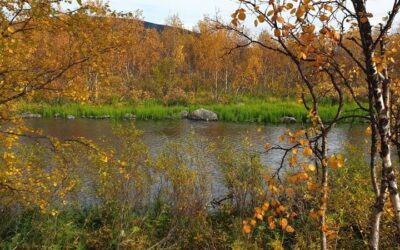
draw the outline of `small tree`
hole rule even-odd
[[[327,152],[328,134],[333,126],[339,121],[351,117],[356,117],[369,120],[371,135],[371,181],[376,194],[376,200],[371,217],[370,248],[379,249],[379,225],[385,203],[389,196],[396,216],[396,225],[400,230],[400,203],[395,174],[392,164],[391,147],[393,135],[392,126],[395,119],[391,119],[391,103],[390,92],[393,82],[389,75],[388,68],[392,59],[391,53],[386,48],[388,34],[400,7],[400,2],[396,0],[388,6],[388,15],[375,33],[370,21],[372,14],[367,10],[366,1],[360,0],[347,1],[343,0],[323,1],[305,0],[271,1],[254,1],[240,0],[240,6],[232,15],[231,25],[220,25],[220,27],[234,31],[248,40],[245,44],[238,44],[237,48],[257,44],[267,50],[275,51],[290,59],[297,69],[301,80],[298,85],[301,90],[300,96],[305,107],[309,112],[313,127],[305,131],[306,141],[299,142],[298,137],[288,134],[291,146],[287,148],[276,146],[269,147],[268,150],[279,149],[284,151],[284,159],[297,147],[310,148],[317,163],[321,190],[320,205],[321,249],[328,249],[327,234],[329,230],[326,221],[326,213],[329,189],[329,166],[341,166],[343,160],[337,156],[329,156]],[[248,18],[249,12],[254,18],[254,26],[264,25],[274,33],[269,43],[255,39],[244,30],[240,23]],[[334,119],[330,121],[321,119],[318,108],[320,100],[328,95],[338,100],[337,112]],[[350,98],[367,116],[343,113],[344,98]],[[380,151],[382,178],[377,182],[376,170],[377,166],[376,156],[379,147]],[[366,90],[368,98],[364,98],[358,88],[362,82],[361,87]],[[295,165],[299,159],[291,157],[291,164]],[[368,105],[364,107],[363,102],[367,101]]]
[[[70,159],[77,151],[71,151],[71,144],[88,147],[99,152],[91,143],[83,139],[74,138],[63,141],[42,135],[36,131],[32,131],[25,126],[22,120],[15,116],[17,101],[29,97],[38,92],[46,93],[50,90],[64,90],[67,86],[60,86],[60,82],[67,83],[75,77],[74,70],[92,59],[117,47],[118,43],[106,39],[93,45],[85,43],[89,38],[88,32],[98,29],[105,35],[107,24],[96,28],[94,20],[97,16],[111,16],[111,12],[103,6],[95,6],[89,2],[84,5],[79,1],[40,1],[8,0],[0,3],[0,115],[0,143],[1,147],[0,168],[0,207],[17,204],[36,206],[45,212],[53,193],[65,199],[66,192],[71,191],[77,182],[70,171],[76,164]],[[20,142],[21,137],[31,139],[37,148],[33,147],[31,155],[23,155],[28,146],[24,147]],[[84,95],[83,91],[73,91],[73,97],[78,100]],[[70,4],[78,7],[72,11],[65,8]]]

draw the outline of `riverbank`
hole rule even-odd
[[[204,108],[212,111],[216,113],[220,121],[234,122],[281,123],[283,117],[294,117],[299,123],[308,121],[308,114],[303,105],[299,104],[294,101],[253,101],[255,102],[241,103],[219,104],[198,105],[182,106],[178,105],[174,106],[166,106],[155,103],[146,103],[135,105],[122,104],[106,105],[95,105],[75,103],[59,104],[31,103],[21,103],[19,106],[19,113],[27,112],[40,115],[45,118],[55,118],[53,117],[65,118],[72,116],[78,118],[93,118],[126,119],[134,116],[139,120],[156,120],[181,119],[181,112],[186,110],[190,112],[199,108]],[[327,103],[320,105],[320,113],[323,120],[329,120],[334,118],[338,106]],[[363,113],[356,109],[356,105],[349,103],[344,106],[343,113],[347,115],[355,114],[359,115]],[[359,119],[349,119],[344,122],[359,122]]]

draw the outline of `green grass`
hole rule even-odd
[[[41,114],[44,117],[54,117],[57,113],[61,117],[66,117],[70,115],[77,117],[101,116],[108,115],[115,119],[123,119],[127,113],[136,115],[137,119],[142,120],[153,120],[180,119],[179,112],[186,110],[191,111],[201,107],[216,112],[221,121],[236,122],[280,123],[282,117],[287,116],[295,117],[300,122],[306,122],[308,118],[308,114],[303,105],[290,101],[267,100],[267,101],[257,100],[243,103],[220,104],[181,106],[166,106],[153,102],[145,103],[137,105],[122,104],[106,105],[94,105],[74,103],[60,104],[28,103],[21,103],[19,107],[19,112],[28,112]],[[323,103],[320,107],[320,114],[323,120],[329,120],[335,117],[337,106],[329,103]],[[352,114],[362,114],[362,112],[356,110],[356,105],[350,103],[345,105],[343,114],[349,115]]]

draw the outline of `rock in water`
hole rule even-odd
[[[217,121],[218,119],[218,115],[212,111],[201,108],[191,112],[188,116],[188,118],[192,120],[213,121]]]
[[[179,114],[180,118],[183,119],[188,118],[189,114],[189,112],[185,110],[183,112],[182,110]]]
[[[284,116],[286,117],[282,117],[281,120],[282,123],[290,124],[291,123],[295,123],[297,122],[296,118],[292,117]]]
[[[26,113],[23,113],[19,115],[16,116],[19,118],[27,119],[34,118],[40,118],[43,117],[39,114],[36,114],[28,112],[24,112]]]
[[[126,113],[124,116],[124,119],[127,120],[135,120],[136,118],[136,116],[135,115],[130,113]]]
[[[67,115],[67,119],[70,120],[76,119],[75,118],[75,116],[71,115]]]

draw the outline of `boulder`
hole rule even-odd
[[[69,120],[71,120],[75,119],[75,116],[71,115],[67,115],[67,117],[65,117]]]
[[[281,119],[282,124],[283,123],[289,124],[291,123],[295,123],[297,122],[296,118],[287,116],[283,117]]]
[[[54,118],[59,118],[60,116],[60,114],[59,113],[55,113],[54,116]]]
[[[200,121],[217,121],[218,119],[218,115],[212,111],[201,108],[189,113],[188,118],[188,119]]]
[[[136,118],[136,116],[135,115],[130,113],[126,113],[124,116],[124,119],[127,120],[135,120]]]
[[[187,118],[188,118],[189,114],[189,112],[185,110],[183,112],[182,110],[179,114],[180,118],[184,119]]]
[[[109,115],[100,115],[102,116],[97,116],[96,119],[109,119],[112,117]]]
[[[28,112],[25,112],[21,114],[16,117],[26,119],[35,118],[39,118],[43,117],[39,114],[36,114]]]

